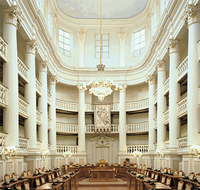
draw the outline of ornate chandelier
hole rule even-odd
[[[104,70],[105,66],[106,65],[102,64],[102,0],[100,0],[100,62],[97,66],[98,72],[97,71],[97,76],[96,80],[93,80],[93,79],[89,82],[87,86],[90,88],[89,91],[90,94],[93,94],[98,97],[99,101],[101,101],[102,102],[106,96],[110,95],[113,92],[112,87],[116,86],[115,87],[115,90],[117,90],[117,86],[113,84],[113,83],[110,79],[106,80],[105,81],[105,77]]]

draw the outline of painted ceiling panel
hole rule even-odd
[[[142,12],[146,6],[148,0],[102,0],[102,17],[105,19],[121,19],[130,18],[135,16]],[[99,19],[100,12],[99,10],[100,8],[99,3],[100,5],[100,0],[56,0],[58,6],[63,13],[71,17],[81,19]]]

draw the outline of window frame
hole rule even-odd
[[[71,39],[71,34],[68,32],[64,30],[59,28],[59,33],[58,31],[59,37],[58,42],[59,52],[64,55],[68,57],[71,57],[71,49],[70,51],[71,46],[70,44],[71,40],[70,37]],[[64,34],[61,34],[61,30],[62,32]],[[65,46],[67,47],[69,48],[65,48]],[[62,44],[62,46],[59,45]],[[63,40],[60,40],[61,39]]]
[[[109,34],[102,34],[102,54],[102,59],[108,59],[109,57]],[[100,34],[95,34],[95,57],[96,59],[100,59],[100,38]],[[107,39],[104,39],[104,36],[107,36]],[[104,48],[106,49],[107,47],[107,51],[105,51],[103,50]],[[99,39],[96,37],[99,36]],[[96,50],[99,49],[99,51]],[[98,55],[99,53],[99,56],[96,55]],[[99,45],[97,45],[98,43]],[[106,44],[108,45],[105,45]]]
[[[134,32],[133,39],[133,57],[136,57],[145,53],[145,44],[146,44],[145,41],[145,28],[142,29],[136,32]],[[140,46],[137,48],[135,47]],[[143,37],[143,41],[142,39]],[[143,43],[144,45],[142,45]]]

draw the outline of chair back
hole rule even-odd
[[[178,190],[183,190],[184,181],[178,181]]]
[[[167,172],[168,169],[166,168],[164,168],[164,173]]]
[[[136,163],[132,166],[135,168],[137,168],[137,164]]]
[[[168,174],[172,173],[171,172],[171,168],[170,168],[167,170]]]
[[[52,179],[51,174],[48,174],[48,181],[51,181]]]
[[[154,178],[157,182],[158,178],[158,173],[156,173]]]
[[[147,172],[146,170],[144,173],[144,176],[146,176]]]
[[[86,166],[91,166],[91,164],[87,163]]]
[[[139,169],[142,169],[142,164],[140,164]]]
[[[12,179],[17,180],[17,174],[13,172],[11,176],[12,176]]]
[[[188,177],[189,177],[190,180],[194,178],[194,172],[191,172]]]
[[[71,164],[70,163],[69,168],[73,168],[73,164]]]
[[[174,175],[178,175],[178,170],[177,168],[174,172]]]
[[[52,175],[52,179],[56,178],[55,177],[53,172]]]
[[[38,174],[38,169],[35,169],[35,174]]]
[[[41,168],[38,168],[38,172],[41,173],[42,172]]]
[[[27,174],[30,175],[31,175],[31,173],[28,169]]]
[[[169,176],[166,181],[166,185],[169,186],[171,185],[171,178]]]
[[[149,177],[149,171],[147,171],[146,176]]]
[[[100,163],[105,163],[105,161],[106,160],[102,159],[101,158]]]
[[[35,182],[37,187],[40,186],[40,179],[39,178],[35,178]]]
[[[161,183],[165,183],[166,177],[167,176],[162,176]]]
[[[27,177],[28,175],[26,171],[23,171],[22,175],[23,177]]]
[[[62,175],[60,170],[59,173],[60,177]]]
[[[45,167],[44,168],[43,166],[42,171],[45,172]]]
[[[10,176],[7,174],[4,175],[4,179],[8,184],[10,181]]]
[[[118,166],[118,163],[114,163],[113,167],[114,166]]]
[[[60,172],[56,171],[56,176],[59,177],[59,173]]]
[[[156,173],[152,173],[151,176],[152,180],[154,178],[155,174]]]
[[[196,177],[200,177],[200,173],[198,173],[197,172]]]
[[[23,190],[22,189],[20,184],[16,184],[15,189],[19,190]]]
[[[146,168],[145,164],[144,166],[143,164],[143,170],[147,169]]]
[[[26,190],[30,190],[30,186],[28,181],[24,181],[24,187]]]
[[[178,174],[179,176],[183,176],[183,171],[181,169]]]
[[[185,186],[185,190],[189,190],[193,188],[193,185],[191,183],[187,183]]]
[[[45,183],[45,179],[43,175],[40,179],[41,179],[41,183],[44,184]]]

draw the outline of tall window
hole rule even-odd
[[[59,30],[59,49],[60,53],[69,57],[71,56],[70,47],[70,34],[67,32],[60,29]]]
[[[133,55],[136,56],[143,54],[145,51],[145,29],[143,29],[133,34]]]
[[[109,35],[107,34],[102,34],[102,58],[109,58]],[[95,57],[97,58],[100,58],[100,35],[98,34],[96,34],[96,50],[95,55],[96,53]]]

